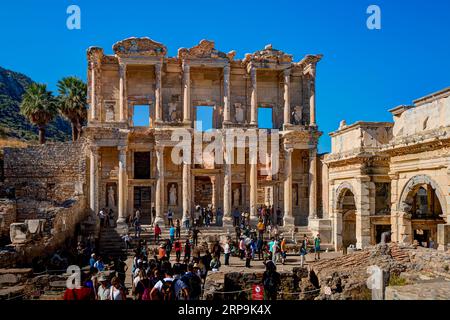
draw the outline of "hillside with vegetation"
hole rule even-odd
[[[24,143],[37,143],[38,139],[38,128],[27,120],[20,112],[20,104],[22,100],[22,96],[29,85],[33,83],[30,78],[23,74],[5,69],[0,66],[0,147],[6,145],[19,146]],[[49,123],[46,129],[46,138],[50,141],[66,141],[71,139],[71,124],[61,116],[59,114],[54,120]]]

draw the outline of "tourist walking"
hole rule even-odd
[[[169,209],[167,214],[168,224],[169,228],[171,226],[173,226],[173,214],[172,209]]]
[[[111,280],[110,296],[110,300],[126,300],[126,294],[124,289],[120,282],[119,278],[115,277]]]
[[[186,300],[189,296],[186,284],[180,280],[174,279],[173,274],[173,269],[167,265],[164,269],[164,278],[156,283],[152,289],[150,293],[152,300],[162,300],[166,301],[175,300]]]
[[[159,242],[160,240],[160,236],[162,232],[161,229],[158,224],[155,224],[154,231],[154,236],[155,244]]]
[[[100,227],[103,228],[104,226],[105,217],[105,213],[104,209],[101,209],[98,214],[100,221]]]
[[[176,230],[176,228],[172,225],[169,230],[169,234],[171,243],[173,243],[175,238]]]
[[[320,260],[320,245],[321,241],[320,236],[318,233],[314,239],[314,251],[315,255],[314,256],[315,260]]]
[[[222,226],[223,224],[223,213],[220,207],[219,207],[216,212],[216,225],[218,226]]]
[[[215,256],[214,256],[210,263],[210,267],[213,272],[215,272],[219,271],[220,266],[221,268],[221,263],[219,257]]]
[[[100,301],[109,300],[110,296],[110,287],[108,284],[108,282],[105,276],[102,273],[98,279],[100,285],[97,290],[97,300],[102,300]]]
[[[237,207],[236,207],[233,212],[233,226],[240,226],[240,222],[241,214],[238,209]]]
[[[286,239],[283,237],[282,237],[280,245],[280,247],[281,261],[283,265],[285,264],[287,256],[286,245]]]
[[[229,265],[229,259],[231,251],[230,250],[230,239],[227,239],[227,240],[224,246],[224,265]]]
[[[198,245],[198,234],[202,232],[197,228],[199,227],[195,226],[194,227],[192,231],[193,241],[193,245],[196,246]]]
[[[179,219],[176,219],[175,226],[176,231],[175,233],[175,237],[179,239],[181,236],[181,224]]]
[[[276,300],[278,291],[281,284],[281,278],[280,274],[276,271],[276,266],[273,262],[269,260],[266,264],[266,269],[263,275],[264,297],[265,300]]]
[[[245,254],[246,262],[245,266],[246,268],[250,268],[251,267],[250,263],[252,258],[252,250],[250,246],[251,245],[247,245],[245,249]]]
[[[176,256],[176,261],[179,263],[181,259],[182,244],[181,243],[180,239],[177,239],[174,244],[174,248]]]
[[[245,255],[245,251],[246,247],[244,237],[241,237],[240,241],[239,242],[239,247],[240,259],[243,260]]]
[[[185,229],[187,232],[190,228],[190,216],[188,211],[186,209],[184,224]]]
[[[305,262],[305,257],[307,253],[307,250],[304,244],[304,243],[303,241],[300,247],[300,266],[303,267]]]
[[[187,272],[181,277],[181,281],[187,286],[189,296],[189,300],[199,300],[202,291],[201,284],[201,279],[197,274],[195,271],[194,264],[190,263],[187,268]]]
[[[189,240],[190,239],[186,239],[184,250],[184,262],[185,260],[188,264],[189,263],[191,256],[191,244]]]

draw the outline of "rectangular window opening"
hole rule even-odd
[[[211,131],[213,128],[213,123],[214,107],[212,106],[197,106],[196,109],[196,119],[194,127],[196,131],[204,132],[207,131]]]
[[[263,129],[273,129],[273,119],[272,108],[270,107],[259,107],[258,110],[258,128]]]
[[[133,110],[132,122],[134,127],[150,127],[150,106],[148,105],[134,105]]]

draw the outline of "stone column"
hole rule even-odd
[[[294,226],[294,219],[292,207],[292,158],[293,148],[285,147],[285,151],[284,156],[285,156],[284,167],[284,189],[283,193],[284,197],[284,215],[283,219],[284,223],[284,226]]]
[[[164,225],[164,211],[163,213],[164,207],[164,155],[164,146],[156,146],[157,169],[156,176],[156,197],[155,202],[156,202],[155,206],[156,211],[155,224]]]
[[[249,159],[250,167],[249,180],[250,186],[249,190],[250,194],[250,217],[253,222],[257,221],[257,192],[258,188],[257,177],[257,155],[258,153],[257,148],[253,147],[254,151],[252,153],[252,147],[249,143]]]
[[[230,65],[226,65],[223,70],[224,91],[224,119],[223,119],[225,123],[230,122],[230,112],[231,114],[230,105]]]
[[[191,209],[191,194],[190,190],[191,176],[191,171],[190,164],[186,163],[183,163],[182,189],[183,199],[183,212],[182,221],[183,225],[186,220],[190,219]]]
[[[191,125],[191,113],[190,82],[190,67],[185,60],[184,62],[183,60],[182,70],[183,68],[183,123]]]
[[[232,214],[231,183],[232,179],[231,162],[231,156],[232,150],[227,150],[225,147],[224,152],[224,180],[223,213],[224,216],[223,221],[224,226],[232,226]]]
[[[284,79],[284,124],[290,124],[290,73],[290,69],[286,69],[283,71]]]
[[[212,196],[211,203],[212,205],[214,210],[217,210],[216,193],[216,178],[215,176],[211,176],[210,178],[212,187]]]
[[[128,111],[127,90],[126,69],[126,64],[119,64],[119,72],[120,76],[119,83],[119,120],[122,122],[126,122],[128,119]]]
[[[251,67],[250,71],[251,83],[251,119],[250,124],[255,125],[257,125],[257,71],[255,67]]]
[[[90,202],[91,216],[95,218],[99,211],[98,204],[98,157],[99,159],[98,151],[98,147],[95,146],[91,146],[90,151]]]
[[[316,126],[316,112],[315,93],[315,83],[316,75],[315,68],[312,68],[311,75],[309,81],[309,86],[310,114],[310,125],[312,126]]]
[[[314,147],[314,149],[310,149],[309,154],[309,210],[309,220],[317,218],[317,159],[316,155],[317,151]]]
[[[118,146],[119,154],[119,160],[118,183],[118,214],[117,227],[122,228],[126,227],[126,219],[127,215],[126,202],[127,182],[126,163],[127,153],[126,155],[127,148],[124,146]]]
[[[97,69],[96,64],[93,60],[91,63],[91,86],[90,90],[91,96],[91,119],[95,121],[96,119],[97,121],[97,109],[96,96],[97,94],[96,89],[97,73]]]
[[[156,79],[155,90],[155,122],[157,123],[162,121],[162,95],[161,91],[162,85],[161,86],[162,80],[162,75],[161,77],[162,69],[162,63],[156,63],[155,66],[155,75]]]

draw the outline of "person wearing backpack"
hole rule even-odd
[[[276,271],[276,265],[272,262],[274,261],[269,260],[266,264],[266,270],[263,275],[264,297],[265,300],[275,300],[277,299],[277,295],[281,282],[281,278],[280,274]]]
[[[133,291],[136,300],[143,300],[143,296],[145,291],[150,285],[150,281],[148,277],[147,278],[147,274],[144,270],[140,270],[138,275],[133,281],[133,286],[134,290]]]
[[[173,272],[172,268],[165,268],[164,272],[165,274],[165,278],[157,282],[150,292],[151,300],[162,300],[167,301],[180,300],[184,300],[188,299],[189,295],[188,289],[186,285],[183,281],[179,280],[173,278]]]
[[[187,287],[189,295],[189,300],[199,300],[201,295],[202,290],[201,285],[202,287],[202,282],[200,277],[195,273],[194,268],[194,263],[193,265],[192,263],[188,265],[188,270],[181,278],[181,280]]]

